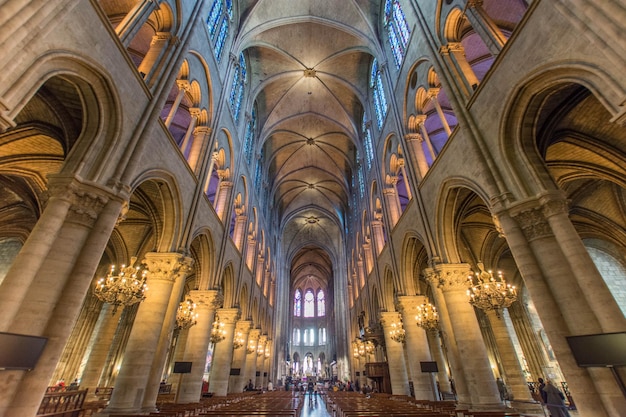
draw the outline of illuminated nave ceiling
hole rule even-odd
[[[374,29],[379,7],[377,1],[333,0],[305,1],[281,0],[261,0],[257,2],[239,2],[243,12],[239,37],[250,64],[248,84],[257,106],[257,123],[264,161],[268,169],[268,187],[270,210],[280,220],[282,245],[287,260],[292,260],[291,268],[295,279],[312,276],[327,284],[332,265],[327,255],[343,253],[339,248],[349,208],[351,178],[356,168],[356,148],[368,85],[368,72],[375,43]]]

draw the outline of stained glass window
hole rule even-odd
[[[308,289],[305,294],[304,297],[304,317],[314,317],[314,300],[315,298],[312,290]]]
[[[376,59],[373,59],[370,81],[370,87],[373,91],[374,105],[374,110],[375,110],[378,128],[382,130],[383,123],[387,113],[387,102],[382,80],[381,73]]]
[[[400,68],[405,55],[409,40],[410,35],[410,31],[407,24],[406,19],[398,0],[386,0],[385,7],[385,25],[387,29],[389,40],[394,58],[396,68]]]
[[[363,137],[365,152],[367,167],[371,171],[374,158],[374,154],[372,140],[371,132],[369,128],[369,125],[365,116],[364,117],[362,123],[362,129]]]
[[[298,288],[295,293],[294,300],[294,316],[298,317],[302,316],[301,315],[302,297],[301,292]]]
[[[232,113],[236,122],[239,119],[240,111],[244,93],[244,87],[247,80],[247,72],[245,56],[241,53],[239,57],[239,62],[235,70],[229,99]]]
[[[244,153],[246,162],[248,166],[251,166],[254,147],[253,148],[254,141],[254,137],[256,130],[256,112],[253,108],[251,117],[247,124],[244,143]]]
[[[324,291],[320,289],[317,295],[317,315],[318,317],[325,316],[325,302]]]
[[[207,26],[209,33],[210,39],[213,44],[214,51],[214,55],[218,61],[220,61],[229,29],[229,23],[233,17],[232,0],[215,0],[207,19]]]

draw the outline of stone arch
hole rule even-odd
[[[621,108],[612,103],[620,103],[620,97],[626,94],[623,87],[609,75],[586,63],[559,63],[550,64],[538,70],[517,86],[507,100],[500,130],[500,141],[499,148],[503,150],[503,159],[508,162],[502,165],[504,169],[509,169],[513,178],[525,178],[524,185],[518,180],[515,185],[520,196],[534,195],[544,190],[554,190],[557,186],[546,168],[542,155],[537,151],[537,146],[546,149],[547,143],[537,142],[536,132],[537,124],[536,119],[546,107],[547,100],[552,97],[558,97],[557,93],[566,94],[569,88],[571,100],[577,100],[576,95],[580,93],[574,90],[578,86],[589,91],[608,113],[606,123],[612,123],[612,118],[620,114]],[[611,181],[617,181],[621,174],[611,176]],[[607,149],[599,152],[606,155]],[[611,144],[612,149],[617,144]]]
[[[10,120],[9,125],[1,126],[6,129],[2,136],[9,134],[18,134],[23,138],[34,134],[46,136],[57,142],[59,149],[49,155],[56,161],[63,160],[63,164],[57,171],[74,172],[86,179],[94,181],[105,175],[105,170],[114,169],[115,165],[110,163],[114,156],[113,151],[119,148],[118,137],[121,121],[119,117],[120,102],[116,91],[112,86],[110,79],[82,57],[62,51],[49,51],[29,64],[23,74],[4,94],[4,104],[8,109],[5,117]],[[38,113],[42,114],[46,106],[53,106],[54,110],[50,112],[42,119],[45,123],[35,123],[36,119],[28,120]],[[32,181],[40,184],[34,188],[41,188],[44,180],[31,175]],[[28,108],[28,118],[19,115]],[[59,120],[58,127],[50,123],[54,119]],[[82,108],[79,115],[71,108]],[[73,129],[69,124],[72,119],[76,120]],[[33,106],[39,109],[33,113]],[[65,106],[65,113],[61,112]]]
[[[155,219],[155,224],[156,228],[155,233],[156,238],[152,249],[158,252],[168,252],[177,250],[178,240],[178,236],[182,229],[183,219],[182,214],[182,199],[176,179],[167,172],[154,170],[144,172],[137,177],[131,185],[134,195],[139,190],[145,189],[145,196],[141,196],[141,201],[145,206],[143,210],[149,213],[149,217]],[[133,202],[131,195],[131,205]]]
[[[211,277],[215,272],[214,270],[215,260],[215,250],[211,232],[207,227],[198,231],[194,237],[190,246],[190,253],[194,261],[193,267],[195,271],[195,288],[199,290],[207,290],[212,288],[209,285]]]
[[[442,262],[447,263],[460,263],[464,262],[463,255],[460,250],[462,246],[458,232],[459,211],[461,202],[466,202],[470,194],[475,194],[479,196],[482,201],[490,201],[487,197],[477,185],[464,178],[453,177],[448,179],[442,184],[437,202],[436,212],[439,214],[435,221],[436,239]]]

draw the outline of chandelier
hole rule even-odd
[[[363,341],[359,338],[356,338],[354,343],[353,356],[356,358],[368,356],[374,353],[375,347],[371,341]]]
[[[119,306],[126,307],[145,300],[145,292],[148,288],[146,282],[148,270],[140,265],[134,267],[137,257],[132,257],[130,266],[122,264],[118,272],[115,265],[112,265],[106,276],[98,280],[94,288],[93,292],[96,297],[103,302],[114,305],[112,312],[114,315]]]
[[[253,341],[249,342],[246,348],[246,354],[251,354],[255,352],[256,347]]]
[[[187,329],[191,327],[197,323],[198,313],[195,313],[196,305],[191,299],[187,299],[187,300],[180,303],[177,311],[176,318],[176,329],[182,330]]]
[[[405,330],[403,329],[402,322],[395,322],[391,324],[391,329],[389,332],[390,338],[395,341],[399,343],[404,343],[405,341]]]
[[[260,357],[264,355],[264,350],[265,350],[263,346],[259,345],[258,347],[257,345],[257,356]]]
[[[426,330],[433,330],[438,328],[439,323],[438,314],[436,308],[433,304],[429,303],[425,303],[417,306],[417,314],[415,317],[418,326],[422,327]]]
[[[225,324],[219,320],[219,319],[216,315],[216,319],[213,323],[211,332],[210,337],[210,342],[214,344],[218,343],[225,339],[226,335]]]
[[[500,311],[505,308],[508,308],[517,298],[516,288],[506,282],[500,270],[495,277],[491,270],[485,271],[481,262],[478,265],[481,271],[469,276],[468,279],[470,287],[467,291],[470,304],[484,311],[493,310],[498,318],[500,317]]]
[[[243,336],[242,332],[237,332],[234,339],[233,343],[233,347],[234,349],[238,349],[242,347],[243,346],[245,342],[245,338]]]

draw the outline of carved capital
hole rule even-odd
[[[82,184],[72,179],[57,177],[59,178],[51,178],[48,194],[50,199],[57,198],[69,202],[70,206],[67,215],[66,221],[80,224],[89,227],[93,226],[103,208],[108,202],[111,196],[105,191],[95,187]]]
[[[543,207],[538,207],[522,211],[513,217],[518,223],[528,241],[531,241],[540,238],[552,235],[552,231],[548,222],[543,212]]]
[[[441,288],[443,292],[452,291],[466,291],[468,287],[468,277],[471,272],[470,266],[467,264],[438,264],[431,268],[427,268],[423,271],[426,277],[433,286]]]
[[[188,80],[176,80],[176,82],[177,86],[180,91],[189,91],[191,88],[191,86]]]
[[[252,326],[252,322],[249,320],[239,320],[236,324],[236,332],[240,332],[244,334],[248,334],[249,333]]]
[[[407,142],[416,141],[421,144],[424,140],[421,134],[419,133],[410,133],[405,135],[405,139]]]
[[[147,266],[149,273],[149,281],[160,280],[175,282],[179,277],[184,278],[191,270],[193,263],[193,259],[185,256],[179,253],[161,253],[151,252],[146,254],[146,256],[143,262]]]
[[[189,296],[199,308],[210,309],[214,309],[218,308],[221,304],[223,298],[220,293],[216,290],[193,290],[189,292]],[[215,301],[219,301],[219,305],[215,305]]]
[[[417,307],[425,303],[429,302],[426,296],[420,295],[413,296],[398,296],[398,303],[402,308],[402,310],[410,314],[417,311]]]
[[[216,311],[216,313],[219,317],[220,321],[226,324],[235,324],[239,320],[240,316],[240,312],[238,308],[221,308]]]

